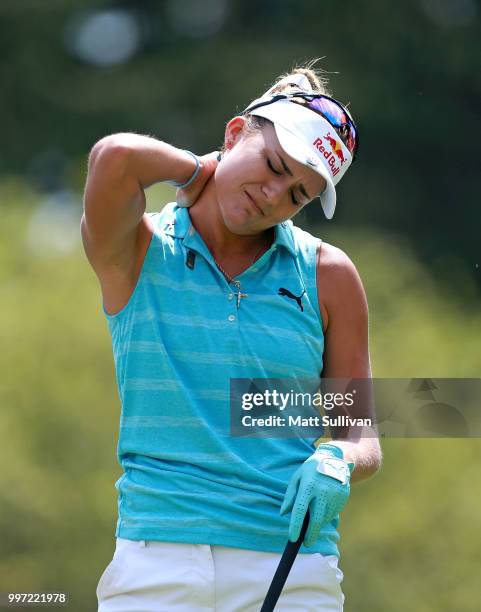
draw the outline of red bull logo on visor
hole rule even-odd
[[[341,167],[345,162],[346,160],[343,153],[341,144],[328,132],[324,137],[325,141],[321,138],[316,138],[313,144],[323,156],[326,160],[331,170],[332,175],[336,176],[340,170],[340,166],[336,164],[339,160]],[[325,148],[328,146],[329,144],[329,148]]]

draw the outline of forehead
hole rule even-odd
[[[325,189],[326,183],[324,178],[311,168],[299,162],[293,158],[284,151],[277,137],[274,124],[269,122],[262,127],[262,131],[263,141],[266,148],[273,156],[273,161],[278,163],[278,169],[281,165],[280,155],[296,180],[300,180],[305,186],[309,194],[313,194],[315,198]]]

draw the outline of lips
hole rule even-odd
[[[249,200],[252,204],[255,209],[262,215],[264,215],[264,212],[256,202],[252,196],[246,191],[245,192]]]

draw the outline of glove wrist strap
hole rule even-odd
[[[338,446],[327,443],[322,443],[316,449],[315,453],[321,454],[325,454],[340,459],[344,459],[344,454],[341,448],[338,447]]]

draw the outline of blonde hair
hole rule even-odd
[[[321,58],[316,58],[303,65],[297,65],[289,71],[279,76],[269,90],[270,94],[281,93],[287,93],[302,90],[310,93],[319,94],[332,95],[328,88],[327,72],[320,68],[314,68],[314,66]],[[271,122],[266,118],[245,114],[246,122],[243,128],[243,134],[247,137],[262,129],[262,127]],[[220,150],[221,156],[227,150],[224,142]],[[296,75],[303,75],[306,79],[300,79]],[[288,82],[290,77],[293,77],[292,82]]]
[[[320,68],[314,68],[314,65],[323,58],[316,58],[304,65],[295,66],[292,70],[278,77],[271,89],[271,93],[289,92],[291,90],[303,90],[319,94],[332,95],[327,87],[328,85],[327,72]],[[289,77],[294,75],[304,75],[308,80],[310,87],[298,84],[297,82],[287,83]]]

